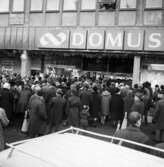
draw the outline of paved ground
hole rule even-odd
[[[20,128],[16,125],[15,124],[7,128],[5,128],[4,133],[6,142],[9,143],[22,140],[27,139],[28,139],[28,136],[27,135],[22,133],[20,130]],[[87,130],[103,134],[108,135],[113,135],[115,131],[115,130],[110,124],[109,122],[107,125],[102,127],[100,124],[98,127],[95,128],[93,127],[88,128]],[[154,140],[154,126],[151,124],[147,125],[149,126],[145,126],[142,128],[145,133],[152,139],[152,145],[157,143]],[[69,127],[62,127],[62,129],[67,128]]]

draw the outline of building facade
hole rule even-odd
[[[61,69],[59,68],[72,69],[77,69],[83,71],[89,71],[101,73],[104,75],[111,75],[116,74],[121,76],[121,74],[127,74],[133,78],[133,84],[148,81],[154,84],[164,84],[164,1],[162,0],[0,0],[0,66],[1,70],[6,70],[20,72],[22,76],[28,75],[32,72],[39,71],[44,72],[50,68]]]

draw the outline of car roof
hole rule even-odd
[[[30,140],[21,144],[12,147],[0,153],[0,166],[7,167],[27,167],[31,166],[44,167],[51,167],[49,166],[58,167],[110,167],[108,166],[117,167],[136,167],[140,166],[145,167],[149,166],[150,167],[163,167],[164,159],[141,152],[111,143],[90,137],[81,134],[69,133],[55,133]]]

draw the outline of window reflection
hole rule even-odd
[[[160,11],[145,11],[144,14],[144,24],[147,25],[161,25],[162,21],[162,11],[158,10]]]
[[[146,0],[146,8],[162,8],[162,0]]]
[[[116,4],[117,0],[99,0],[98,3],[98,8],[101,10],[105,10],[116,9]]]
[[[31,10],[35,11],[34,10],[36,11],[41,10],[42,10],[43,2],[43,0],[31,0]]]
[[[9,0],[0,0],[0,12],[8,12],[9,10]]]
[[[59,1],[61,0],[47,0],[47,10],[59,10]]]
[[[120,3],[120,8],[126,8],[124,9],[132,8],[136,8],[136,0],[121,0]]]
[[[13,11],[20,12],[24,11],[24,0],[13,0]]]
[[[66,10],[77,10],[77,9],[79,5],[79,0],[64,0],[64,5],[63,9]]]
[[[96,9],[96,0],[82,0],[81,3],[81,9],[85,9],[83,10],[87,9],[91,9],[89,10]]]

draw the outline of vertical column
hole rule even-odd
[[[137,84],[139,84],[140,80],[140,65],[141,61],[140,56],[134,56],[133,72],[133,78],[132,85]]]
[[[28,55],[26,49],[24,52],[23,50],[23,54],[22,52],[20,59],[21,57],[21,77],[29,76],[30,74],[30,70],[31,64],[30,59]]]

